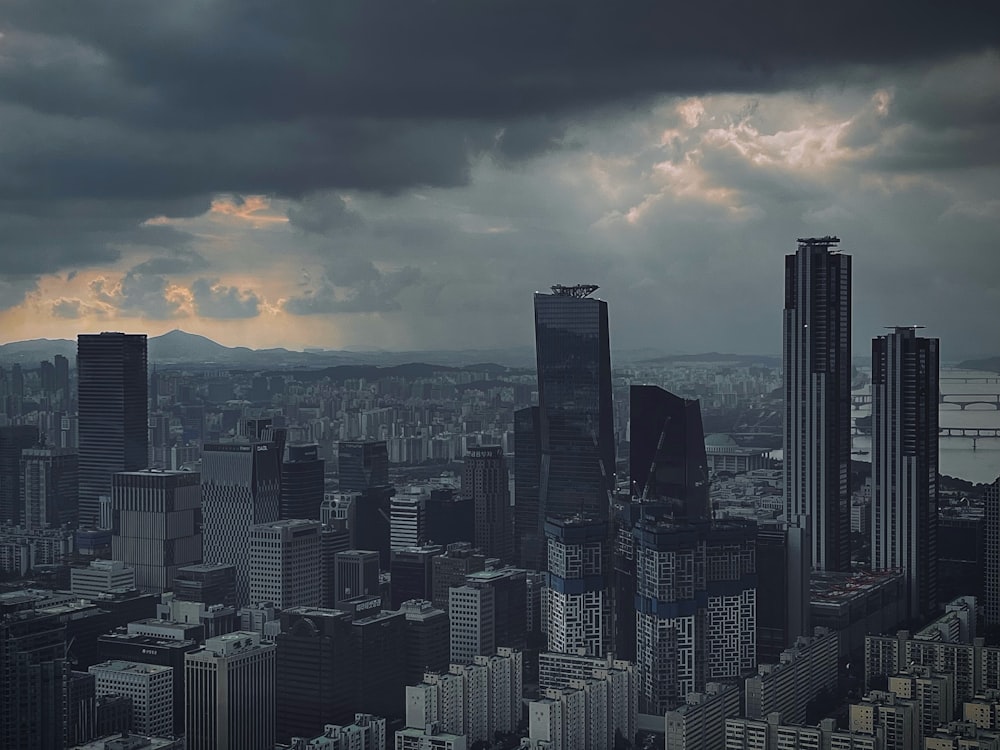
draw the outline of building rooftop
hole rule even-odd
[[[845,573],[826,571],[813,571],[810,578],[810,599],[811,603],[836,602],[844,602],[859,597],[864,597],[883,586],[898,584],[903,578],[902,571],[891,571]]]
[[[171,667],[129,661],[121,660],[110,660],[92,666],[90,671],[98,671],[150,675],[173,671]]]

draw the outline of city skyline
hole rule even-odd
[[[310,6],[247,19],[240,5],[218,1],[209,15],[181,2],[167,10],[144,4],[78,19],[72,4],[43,13],[28,2],[5,7],[0,82],[0,123],[14,138],[0,168],[0,329],[11,340],[61,336],[65,330],[142,330],[154,335],[180,327],[232,345],[429,349],[529,345],[532,325],[524,315],[525,267],[537,278],[602,282],[602,294],[614,304],[610,333],[620,348],[647,346],[671,352],[777,352],[780,284],[771,270],[790,237],[838,233],[857,262],[854,348],[861,352],[875,329],[887,323],[930,323],[946,345],[944,358],[995,353],[1000,338],[987,313],[997,307],[998,152],[992,135],[1000,69],[990,7],[983,3],[961,14],[893,4],[781,12],[761,9],[722,28],[711,3],[667,14],[652,6],[625,12],[609,3],[572,13],[560,2],[457,10],[455,3],[416,3],[402,9]],[[812,33],[852,43],[806,44]],[[685,321],[685,325],[653,326],[651,320]],[[150,67],[142,50],[154,51],[159,64]]]

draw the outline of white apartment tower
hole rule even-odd
[[[185,655],[185,729],[188,750],[272,750],[275,740],[275,644],[261,641],[261,634],[241,631],[207,639],[202,649]]]
[[[252,526],[250,534],[250,606],[270,602],[280,609],[303,606],[314,607],[319,606],[321,597],[320,562],[321,558],[320,537],[322,526],[317,520],[290,519]]]
[[[837,252],[838,237],[799,238],[797,254],[786,256],[783,340],[785,416],[784,429],[784,463],[785,518],[790,524],[808,523],[811,532],[813,569],[850,572],[850,397],[851,375],[851,257]]]

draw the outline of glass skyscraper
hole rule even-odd
[[[607,303],[589,296],[598,287],[590,285],[565,286],[555,285],[551,294],[536,293],[534,299],[539,410],[540,475],[539,488],[539,526],[549,516],[561,516],[582,513],[602,519],[608,519],[611,496],[615,485],[615,455],[609,333]]]
[[[145,469],[148,462],[148,418],[147,335],[106,332],[99,334],[83,334],[78,336],[77,363],[78,378],[79,496],[79,522],[81,526],[96,526],[100,516],[100,497],[111,495],[112,475],[119,472]]]
[[[840,239],[833,237],[799,239],[797,254],[786,256],[783,344],[785,413],[783,455],[786,519],[792,524],[808,524],[811,534],[813,570],[851,571],[849,486],[850,476],[851,300],[851,257],[835,251]]]

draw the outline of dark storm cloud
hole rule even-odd
[[[196,313],[206,318],[229,319],[250,318],[258,316],[260,309],[260,299],[254,291],[221,284],[217,279],[198,278],[192,283],[190,288]]]
[[[285,300],[284,308],[287,312],[297,315],[382,312],[401,309],[397,297],[401,292],[417,283],[421,276],[419,269],[410,266],[388,271],[377,268],[370,260],[352,257],[336,257],[328,262],[318,284],[313,285],[310,278],[304,282],[305,290],[300,294]]]

